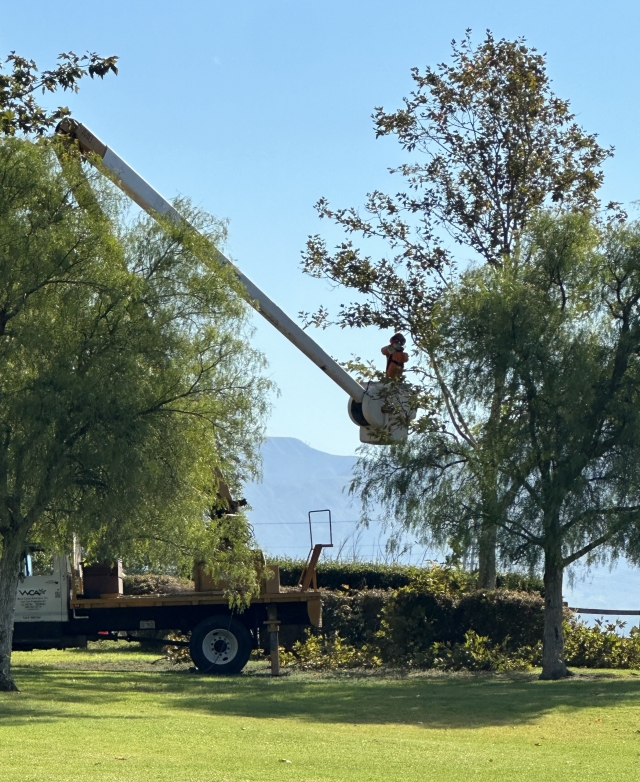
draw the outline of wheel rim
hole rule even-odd
[[[238,652],[238,642],[234,634],[228,630],[220,629],[216,629],[209,632],[204,638],[202,644],[203,653],[206,659],[214,665],[225,665],[232,661],[236,656]]]

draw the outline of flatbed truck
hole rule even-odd
[[[16,598],[13,643],[13,650],[83,648],[90,641],[110,639],[142,640],[139,631],[155,631],[156,643],[165,643],[159,636],[175,631],[190,635],[189,648],[194,665],[202,672],[221,674],[238,673],[244,668],[253,649],[260,645],[260,629],[269,632],[272,672],[278,674],[278,631],[280,624],[321,627],[321,595],[314,587],[315,566],[322,546],[313,549],[297,588],[288,589],[280,587],[278,567],[268,567],[259,592],[242,612],[230,608],[228,596],[207,579],[196,579],[196,590],[172,594],[126,595],[119,593],[88,597],[77,593],[80,572],[72,567],[67,557],[55,556],[49,572],[37,574],[32,572],[29,555],[25,553]]]

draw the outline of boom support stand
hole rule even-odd
[[[273,605],[267,605],[267,612],[268,620],[266,623],[269,633],[270,648],[271,668],[271,676],[276,677],[280,675],[279,640],[279,630],[280,622],[277,617],[277,606]]]

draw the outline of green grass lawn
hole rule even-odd
[[[264,663],[251,663],[246,674],[231,678],[211,678],[174,668],[130,647],[118,653],[108,644],[86,651],[15,653],[15,674],[22,693],[0,694],[0,782],[107,782],[217,782],[224,780],[344,780],[397,782],[467,780],[636,780],[640,778],[640,675],[589,672],[558,683],[539,682],[534,675],[323,675],[295,673],[272,681]]]

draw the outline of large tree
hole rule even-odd
[[[475,48],[468,33],[460,44],[453,43],[452,62],[412,73],[415,88],[398,111],[374,110],[376,136],[396,136],[406,160],[391,171],[404,179],[403,189],[394,196],[375,191],[368,196],[363,216],[357,209],[333,209],[323,198],[317,206],[321,217],[335,221],[348,234],[362,237],[364,250],[348,239],[331,252],[319,235],[309,239],[304,257],[304,271],[359,293],[354,303],[344,306],[336,320],[343,327],[376,327],[410,332],[414,350],[413,380],[423,408],[430,412],[417,422],[417,440],[393,451],[405,467],[413,461],[415,478],[423,474],[427,482],[443,480],[443,493],[452,472],[439,469],[442,454],[454,448],[456,465],[465,464],[464,480],[469,499],[465,534],[480,541],[480,584],[491,587],[495,582],[495,542],[501,503],[495,474],[483,454],[492,449],[491,440],[502,409],[503,381],[497,373],[488,419],[474,432],[462,416],[455,389],[448,383],[438,356],[438,335],[431,312],[442,294],[456,279],[459,266],[447,240],[463,247],[482,263],[499,269],[517,252],[524,232],[539,209],[554,204],[567,208],[592,209],[597,203],[595,194],[602,181],[601,164],[610,153],[576,123],[567,101],[557,97],[551,90],[544,57],[521,40],[495,40],[491,33]],[[417,506],[392,502],[388,509],[399,513],[407,524],[413,523]],[[385,241],[391,250],[380,257],[367,254],[367,240]],[[323,326],[331,316],[323,309],[306,320]],[[432,507],[424,507],[423,522],[435,518]],[[423,471],[424,458],[437,469]],[[432,528],[437,539],[441,538],[437,521]],[[392,464],[386,479],[394,476]]]
[[[99,175],[84,171],[73,150],[64,150],[59,141],[8,139],[0,143],[0,497],[0,689],[14,688],[10,673],[13,612],[21,555],[29,538],[51,541],[62,548],[77,534],[90,557],[139,556],[151,550],[153,559],[198,553],[239,587],[251,590],[255,583],[247,521],[216,519],[218,468],[232,484],[256,471],[268,383],[261,378],[262,358],[248,346],[246,311],[231,275],[216,263],[213,245],[224,240],[224,226],[182,203],[180,207],[209,241],[184,228],[160,227],[148,218],[127,219],[121,200]]]
[[[124,556],[130,560],[187,565],[195,553],[236,590],[231,598],[243,602],[256,585],[250,528],[243,516],[227,517],[225,502],[218,494],[220,475],[235,490],[256,471],[269,383],[260,376],[263,358],[249,347],[245,307],[239,300],[236,280],[217,264],[212,246],[225,240],[225,225],[183,202],[178,206],[201,233],[144,219],[132,220],[112,187],[97,174],[85,171],[76,149],[47,137],[69,110],[41,105],[37,95],[77,89],[82,78],[117,73],[117,58],[63,53],[54,68],[40,72],[34,62],[11,52],[0,75],[0,205],[1,278],[0,287],[0,543],[0,688],[12,688],[10,653],[18,558],[28,537],[64,550],[79,535],[87,556],[95,560]]]
[[[501,510],[497,523],[505,556],[512,562],[543,563],[545,594],[542,678],[555,679],[568,675],[564,660],[562,587],[564,570],[576,561],[623,553],[637,560],[640,540],[640,224],[595,225],[586,214],[540,216],[526,244],[505,264],[471,270],[438,303],[440,350],[456,359],[447,363],[447,379],[455,387],[470,427],[479,429],[489,417],[497,374],[503,379],[502,408],[485,455],[499,487]],[[370,463],[361,476],[373,492],[373,481],[387,465]],[[453,510],[462,502],[456,497]],[[454,492],[459,489],[451,476]]]

